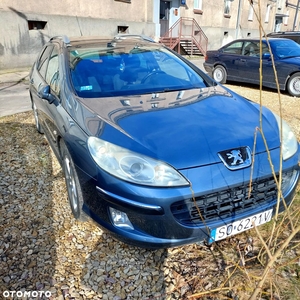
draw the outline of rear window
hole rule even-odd
[[[97,97],[103,97],[163,92],[163,91],[182,90],[209,86],[201,76],[175,55],[163,47],[156,47],[136,45],[132,47],[117,47],[103,49],[99,48],[73,49],[70,53],[70,70],[72,82],[77,96],[90,98]]]

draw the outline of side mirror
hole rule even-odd
[[[271,58],[271,54],[267,52],[268,53],[263,53],[262,55],[262,59],[266,59],[267,60]]]
[[[38,96],[43,99],[47,100],[50,103],[48,104],[52,104],[56,100],[55,95],[54,97],[51,93],[51,90],[49,85],[41,85],[39,88],[38,92]]]

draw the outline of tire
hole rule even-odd
[[[83,196],[76,169],[74,163],[68,150],[65,144],[62,142],[60,142],[61,148],[62,163],[65,180],[68,196],[70,206],[73,214],[76,219],[80,221],[86,221],[86,216],[82,210],[83,202]]]
[[[289,79],[287,83],[287,90],[288,92],[291,96],[300,97],[300,73],[294,73]]]
[[[45,133],[44,132],[42,128],[39,120],[39,116],[37,108],[34,102],[32,102],[32,106],[35,122],[36,127],[37,131],[41,134]]]
[[[226,69],[222,66],[221,65],[217,65],[213,70],[212,75],[213,79],[217,82],[223,84],[225,84],[227,79],[227,73]]]

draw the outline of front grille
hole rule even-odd
[[[251,191],[249,196],[249,183],[243,185],[212,193],[203,195],[194,199],[185,200],[174,203],[171,206],[171,210],[176,220],[185,225],[197,225],[202,223],[202,218],[206,222],[218,220],[232,217],[242,212],[253,209],[255,207],[264,205],[274,200],[277,200],[277,188],[273,175],[272,177],[254,182],[252,182]],[[285,178],[289,174],[285,174]],[[199,210],[201,214],[201,218],[199,214]]]

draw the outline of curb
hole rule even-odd
[[[29,68],[16,69],[12,70],[0,70],[0,84],[9,83],[18,83],[24,81],[30,78],[28,78],[31,68],[27,67]]]

